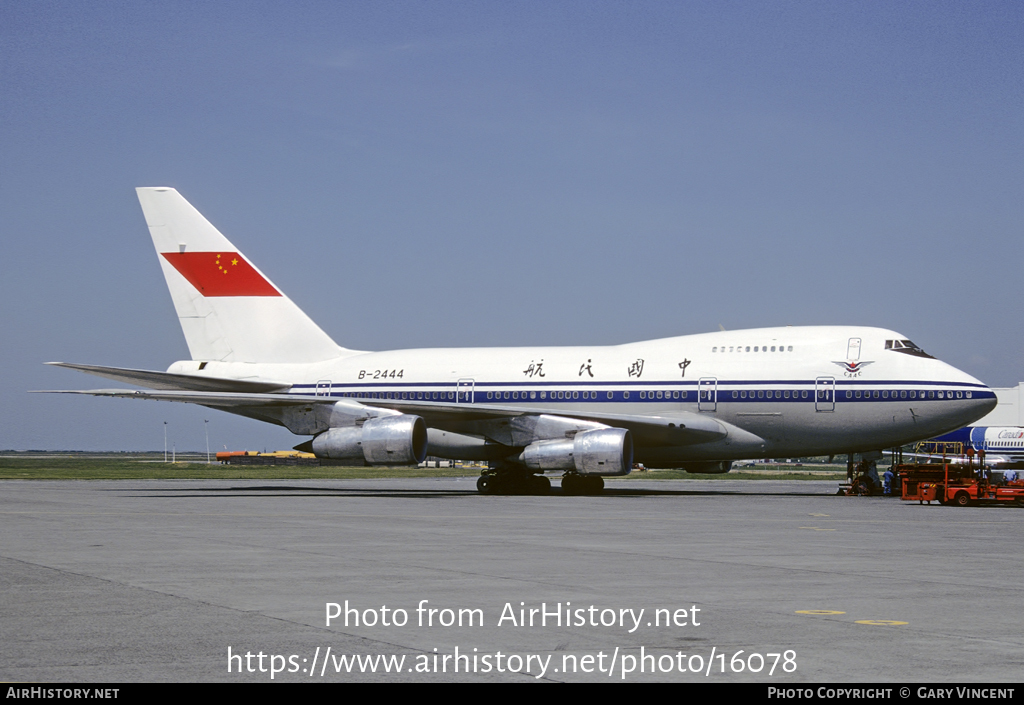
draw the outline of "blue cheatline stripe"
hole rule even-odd
[[[694,403],[698,401],[712,401],[725,404],[764,403],[800,403],[813,402],[838,403],[923,402],[994,398],[995,393],[986,388],[964,390],[906,389],[909,384],[902,384],[903,389],[851,389],[840,383],[823,388],[816,388],[807,383],[804,389],[734,389],[735,383],[720,383],[713,399],[700,399],[697,389],[645,389],[609,390],[605,388],[594,389],[518,390],[514,399],[510,390],[488,390],[495,385],[483,384],[472,387],[473,403],[508,402],[548,403],[553,402],[622,403]],[[321,395],[333,398],[373,399],[386,399],[412,401],[458,401],[466,403],[467,387],[456,388],[453,384],[431,385],[419,383],[373,385],[368,390],[366,385],[332,385],[329,394]],[[298,393],[299,388],[312,389],[317,385],[294,385],[292,393]],[[440,398],[422,398],[436,393]],[[931,397],[925,397],[926,390]]]
[[[631,389],[636,387],[694,389],[700,385],[697,381],[638,381],[604,382],[587,381],[579,382],[476,382],[469,386],[476,389],[505,388],[530,389],[537,388],[564,387],[581,389],[585,387],[603,389],[610,387]],[[848,386],[864,386],[881,389],[920,387],[949,387],[989,391],[987,387],[976,383],[917,380],[879,380],[875,381],[855,380],[823,376],[819,378],[833,380],[837,388],[844,388]],[[454,388],[457,383],[452,381],[438,382],[389,382],[352,383],[331,382],[331,387],[378,389],[413,388]],[[717,379],[716,383],[719,388],[740,386],[751,387],[784,387],[788,386],[813,387],[816,380],[731,380]],[[317,388],[317,383],[300,383],[292,385],[292,389]]]

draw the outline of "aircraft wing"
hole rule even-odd
[[[745,433],[739,429],[712,418],[686,411],[677,411],[648,415],[635,415],[585,411],[555,410],[536,407],[530,407],[386,399],[344,399],[312,395],[215,391],[97,389],[93,390],[49,390],[49,393],[59,393],[193,403],[266,420],[273,408],[308,408],[318,405],[334,407],[357,418],[364,416],[366,407],[395,410],[404,413],[421,416],[429,427],[455,432],[485,436],[505,445],[519,445],[515,440],[520,420],[543,416],[588,421],[630,430],[636,443],[653,446],[691,445],[715,441],[732,433]]]

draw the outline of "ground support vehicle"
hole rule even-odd
[[[906,501],[917,501],[921,503],[937,501],[941,504],[951,504],[964,507],[979,504],[1010,503],[1024,508],[1024,480],[1000,484],[991,482],[986,471],[975,466],[950,463],[937,464],[905,464],[897,466],[902,489],[901,498]]]

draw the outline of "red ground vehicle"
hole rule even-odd
[[[965,507],[975,504],[990,503],[1011,503],[1024,508],[1024,480],[1001,484],[991,482],[986,475],[980,476],[978,468],[970,465],[943,463],[939,464],[898,464],[897,469],[901,482],[903,500],[925,502],[937,501],[941,504],[952,504]]]

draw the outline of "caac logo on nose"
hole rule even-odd
[[[844,376],[852,378],[860,376],[864,367],[873,363],[873,361],[861,361],[857,362],[837,361],[833,361],[834,364],[838,365],[844,369]]]

